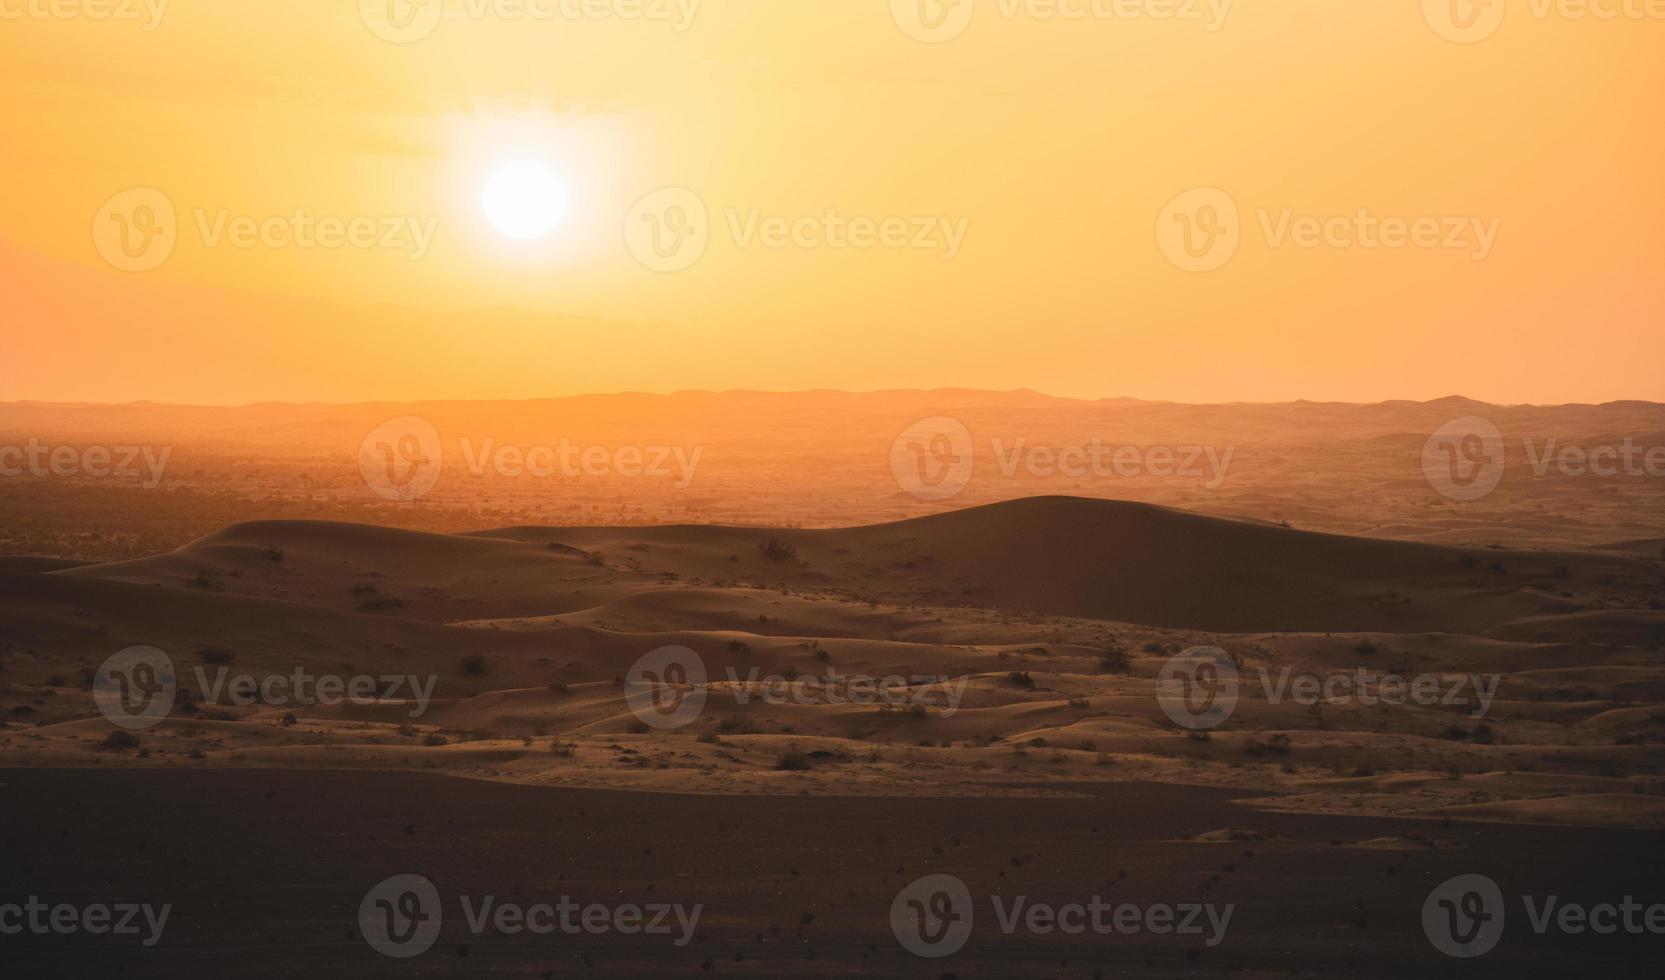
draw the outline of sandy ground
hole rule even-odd
[[[460,536],[312,522],[243,523],[156,558],[4,573],[0,750],[9,766],[429,771],[492,781],[704,795],[1031,796],[1054,784],[1156,782],[1264,792],[1260,807],[1301,812],[1631,827],[1665,827],[1665,614],[1655,608],[1665,576],[1656,560],[1619,551],[1508,551],[1336,536],[1122,502],[1037,498],[883,525],[826,531],[729,528],[517,528]],[[175,665],[181,694],[167,719],[120,741],[92,702],[91,680],[106,656],[137,643],[161,648]],[[1241,678],[1234,713],[1205,732],[1178,726],[1157,697],[1158,675],[1184,650],[1217,645]],[[669,685],[667,697],[698,702],[679,728],[645,724],[624,678],[643,655],[673,645],[698,654],[707,682]],[[267,699],[241,707],[216,686],[229,676],[284,677],[295,674],[374,677],[384,698],[330,705]],[[1421,704],[1387,703],[1328,686],[1302,702],[1287,684],[1306,674],[1313,679],[1422,678],[1438,695]],[[899,679],[882,703],[850,685],[862,677]],[[410,676],[417,685],[394,689],[384,679]]]
[[[1596,903],[1627,894],[1657,898],[1664,854],[1658,832],[1269,813],[1234,801],[1242,792],[1146,784],[1050,783],[1045,799],[924,797],[905,801],[840,796],[733,798],[468,783],[427,774],[163,769],[147,772],[105,767],[74,770],[0,770],[0,877],[20,893],[172,905],[164,942],[145,950],[134,939],[99,943],[80,937],[6,937],[7,972],[18,976],[216,976],[803,977],[1407,977],[1654,976],[1665,956],[1660,939],[1532,932],[1517,905],[1499,946],[1478,960],[1446,958],[1425,940],[1419,913],[1430,888],[1458,872],[1489,875],[1509,891]],[[487,895],[502,901],[657,902],[703,907],[692,941],[471,931],[459,903]],[[992,905],[1017,898],[1056,905],[1087,901],[1232,907],[1229,923],[1215,946],[1204,936],[1003,932]],[[436,946],[417,960],[384,959],[361,940],[354,913],[367,888],[400,872],[424,874],[448,901]],[[899,888],[927,874],[952,874],[964,882],[978,903],[968,944],[951,959],[930,962],[903,951],[890,931],[889,908]]]

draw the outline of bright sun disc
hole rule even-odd
[[[544,165],[528,161],[515,161],[502,166],[491,173],[484,186],[482,201],[485,214],[492,227],[505,236],[519,240],[532,240],[545,237],[560,223],[566,208],[565,190],[558,176]]]

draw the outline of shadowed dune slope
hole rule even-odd
[[[1661,580],[1647,561],[1613,553],[1479,550],[1325,534],[1117,501],[1042,496],[877,526],[824,530],[705,527],[515,528],[458,536],[319,522],[264,522],[236,525],[163,556],[49,572],[56,577],[170,586],[433,622],[458,622],[579,613],[666,586],[793,588],[886,602],[960,605],[1225,632],[1299,631],[1484,632],[1523,618],[1557,616],[1632,604]]]
[[[1596,603],[1600,590],[1642,590],[1659,581],[1658,572],[1645,562],[1610,554],[1476,550],[1306,532],[1272,525],[1204,516],[1154,505],[1044,496],[883,525],[835,530],[778,530],[699,527],[625,528],[519,528],[484,532],[482,536],[568,545],[651,572],[705,580],[838,590],[862,597],[979,606],[1214,631],[1347,630],[1480,632],[1522,617],[1576,612]],[[771,539],[783,544],[772,559],[763,549]]]

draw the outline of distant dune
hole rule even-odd
[[[1009,793],[1039,781],[1144,779],[1274,789],[1276,807],[1578,823],[1589,796],[1588,823],[1657,824],[1655,805],[1614,805],[1615,792],[1664,793],[1665,754],[1654,743],[1665,714],[1665,614],[1656,609],[1663,572],[1650,557],[1608,550],[1529,551],[1469,548],[1320,533],[1127,501],[1041,496],[877,525],[824,529],[681,525],[642,527],[512,527],[455,535],[316,521],[241,522],[156,557],[87,565],[0,559],[0,706],[9,756],[24,765],[125,764],[395,769],[418,767],[483,778],[676,792]],[[1286,672],[1420,672],[1439,678],[1495,675],[1483,723],[1468,696],[1452,705],[1301,704],[1249,688],[1230,723],[1206,738],[1189,737],[1165,718],[1151,680],[1172,656],[1196,644],[1225,647],[1246,679]],[[144,755],[111,753],[85,684],[102,659],[135,643],[163,648],[180,672],[184,706],[142,737]],[[263,675],[316,674],[431,677],[431,702],[393,694],[374,703],[238,707],[209,694],[215,671]],[[620,679],[648,652],[672,645],[695,651],[710,682],[705,710],[680,731],[652,732],[633,715]],[[881,708],[823,696],[854,676],[904,678],[905,702]],[[799,679],[818,693],[804,701],[763,699],[766,678]],[[1348,773],[1384,774],[1363,798]],[[1533,780],[1494,780],[1498,771],[1534,773]]]

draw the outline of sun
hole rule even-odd
[[[533,160],[522,159],[504,162],[491,172],[484,183],[481,201],[485,216],[492,227],[501,234],[514,240],[529,241],[545,238],[561,223],[567,208],[566,188],[558,174],[543,163]]]

